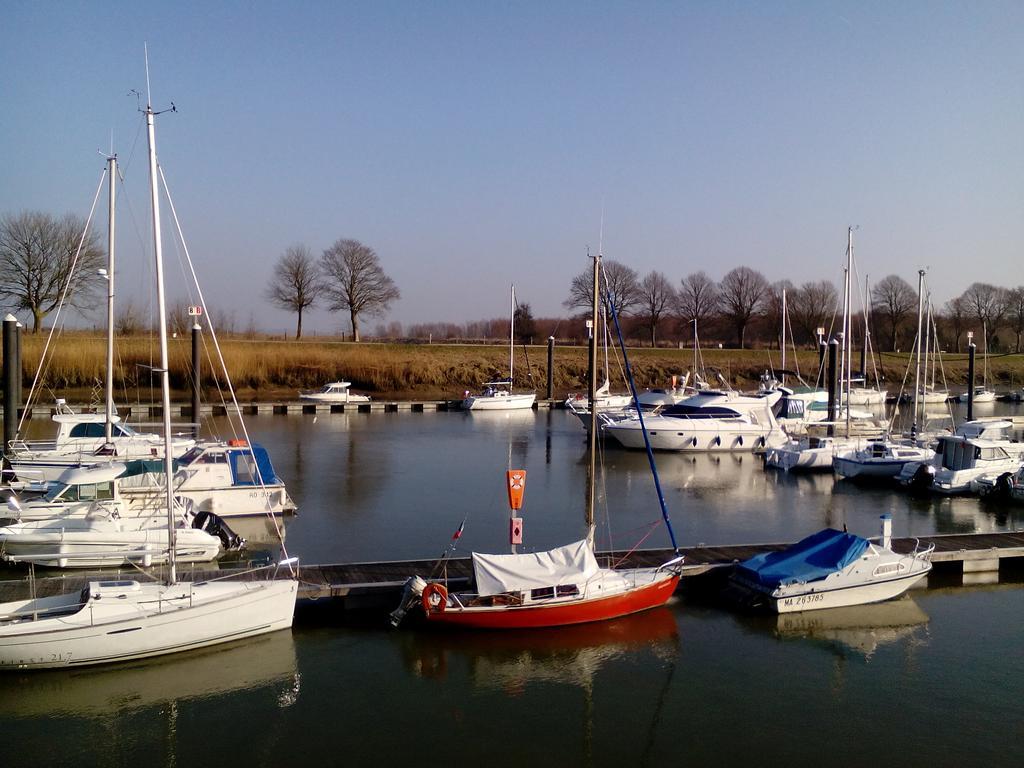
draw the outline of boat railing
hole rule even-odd
[[[919,559],[930,561],[931,556],[935,549],[935,543],[931,542],[929,546],[922,550],[920,539],[915,538],[915,545],[914,549],[911,553],[912,556]]]
[[[685,555],[680,555],[662,564],[656,569],[655,573],[661,572],[663,570],[672,570],[676,569],[681,570],[685,560]]]

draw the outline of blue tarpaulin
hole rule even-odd
[[[258,485],[261,477],[264,484],[275,484],[280,482],[276,475],[267,451],[261,445],[254,443],[250,447],[232,448],[227,451],[230,462],[234,485]],[[252,462],[255,458],[255,466]]]
[[[825,578],[832,573],[840,570],[859,558],[868,546],[867,540],[855,535],[828,528],[818,532],[781,551],[760,554],[738,565],[740,576],[770,589],[793,583],[814,581]]]

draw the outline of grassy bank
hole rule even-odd
[[[292,398],[298,389],[315,388],[328,381],[343,379],[353,382],[354,389],[385,399],[443,399],[461,397],[463,391],[507,374],[508,349],[499,345],[397,344],[231,339],[222,341],[225,362],[237,389],[245,399]],[[68,333],[54,344],[44,378],[44,394],[102,390],[106,343],[101,336]],[[132,337],[118,340],[115,361],[116,391],[143,398],[155,379],[151,369],[158,359],[159,348],[150,338]],[[764,370],[781,362],[777,350],[709,350],[702,351],[705,366],[718,372],[736,388],[752,388]],[[673,374],[681,374],[692,366],[692,350],[633,348],[629,353],[638,387],[667,386]],[[556,397],[584,389],[587,365],[585,347],[555,347],[554,386]],[[547,349],[542,345],[516,349],[517,386],[527,387],[527,356],[537,391],[545,392],[547,379]],[[1004,355],[990,358],[990,383],[1002,388],[1024,384],[1024,355]],[[170,348],[172,386],[181,391],[190,387],[190,339],[171,339]],[[908,354],[882,354],[882,371],[891,392],[898,390],[908,363]],[[26,335],[22,343],[26,391],[38,366],[45,338]],[[967,377],[967,355],[946,354],[943,359],[947,383],[955,390],[964,387]],[[817,353],[809,350],[798,353],[799,370],[812,379],[817,367]],[[221,382],[204,352],[203,387],[209,390]],[[612,360],[612,381],[622,381],[619,364]],[[790,352],[786,365],[792,371],[796,366]]]

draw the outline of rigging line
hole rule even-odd
[[[162,168],[159,164],[158,169],[165,194],[185,256],[188,262],[193,282],[199,295],[200,305],[208,318],[207,322],[212,340],[230,393],[232,401],[253,462],[256,465],[256,457],[252,447],[252,441],[248,433],[235,392],[228,373],[221,348],[217,340],[216,331],[210,318],[194,266],[190,256]],[[275,514],[269,514],[280,543],[280,547],[285,559],[289,559],[283,534]],[[271,503],[262,474],[258,469],[254,474],[258,481],[269,511],[271,511]],[[294,563],[288,563],[289,571],[292,576],[296,575]]]
[[[643,417],[643,411],[639,403],[635,382],[632,373],[621,328],[612,297],[607,296],[609,310],[614,322],[626,367],[630,389],[632,394],[645,444],[649,463],[654,479],[655,486],[664,521],[669,534],[673,549],[677,554],[679,550],[672,526],[657,470],[653,452]]]
[[[108,171],[106,167],[104,167],[91,205],[89,215],[82,232],[62,291],[57,310],[40,359],[45,360],[62,312],[71,285],[74,279],[80,255],[94,215],[99,196],[102,190]],[[32,401],[39,379],[39,374],[43,368],[41,364],[32,383],[26,402],[26,406],[19,421],[16,436],[20,435],[26,419],[32,411],[28,406]]]

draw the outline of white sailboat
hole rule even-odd
[[[511,288],[510,330],[509,353],[509,376],[507,380],[503,380],[485,383],[482,392],[476,395],[471,395],[467,392],[462,404],[464,409],[472,411],[515,410],[532,408],[536,398],[536,393],[514,393],[512,389],[514,381],[514,319],[516,306],[514,284]]]
[[[996,392],[987,388],[988,368],[987,337],[987,324],[983,323],[983,340],[984,346],[982,368],[983,380],[981,386],[974,386],[973,391],[973,397],[968,393],[963,393],[958,397],[959,402],[966,403],[970,399],[976,404],[987,404],[994,403],[996,399]]]
[[[294,578],[262,581],[213,580],[201,582],[178,581],[175,557],[175,529],[170,442],[170,400],[167,334],[154,121],[154,113],[148,98],[145,113],[147,127],[160,338],[160,367],[164,425],[167,510],[167,535],[170,543],[168,577],[165,583],[141,583],[135,580],[93,581],[85,589],[51,597],[33,598],[0,604],[0,669],[31,669],[98,664],[154,656],[217,644],[291,627],[298,584]]]

